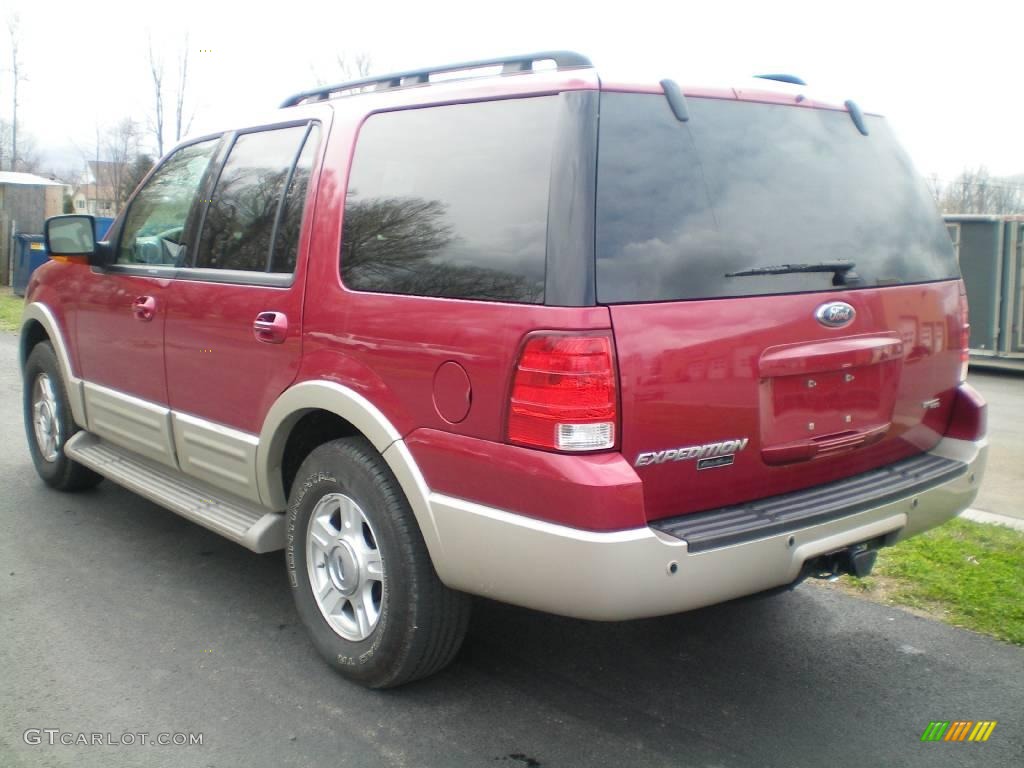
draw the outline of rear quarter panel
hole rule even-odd
[[[335,100],[335,116],[321,175],[312,235],[303,323],[303,359],[297,380],[328,379],[348,386],[372,400],[403,436],[421,427],[496,441],[504,439],[504,421],[512,368],[524,335],[538,329],[609,329],[609,313],[605,307],[571,308],[354,292],[343,287],[339,273],[344,204],[350,167],[359,127],[372,112],[397,107],[472,101],[486,97],[538,95],[566,90],[596,88],[596,79],[590,70],[568,79],[563,72],[503,80],[500,93],[492,86],[431,86],[429,92],[409,89],[390,94]],[[469,411],[464,419],[454,424],[442,418],[435,406],[434,375],[445,361],[456,361],[468,374],[472,391]]]

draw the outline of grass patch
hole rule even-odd
[[[20,325],[24,302],[22,298],[15,296],[10,287],[0,287],[0,331],[17,331]]]
[[[1024,646],[1024,533],[1002,526],[977,523],[957,518],[937,528],[892,547],[881,550],[872,575],[864,579],[850,577],[836,582],[844,589],[880,602],[903,605],[953,624]]]

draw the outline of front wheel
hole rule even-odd
[[[54,350],[49,342],[40,342],[31,350],[23,370],[23,399],[25,428],[30,451],[37,473],[46,484],[61,491],[74,491],[93,487],[102,480],[102,476],[67,457],[64,452],[64,445],[78,429],[73,418],[66,390]]]
[[[390,688],[435,673],[451,662],[462,642],[468,624],[470,597],[446,588],[437,576],[410,506],[383,458],[363,437],[334,440],[315,449],[302,464],[290,491],[286,556],[288,570],[298,612],[321,655],[344,676],[372,688]]]

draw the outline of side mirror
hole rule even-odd
[[[76,214],[52,217],[46,220],[44,227],[44,237],[47,250],[53,260],[87,264],[102,267],[108,263],[110,252],[109,244],[104,242],[98,243],[95,238],[95,222],[93,216]]]

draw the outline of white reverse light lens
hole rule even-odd
[[[614,446],[614,424],[609,422],[601,423],[579,424],[558,424],[556,428],[556,441],[558,449],[568,451],[584,451],[608,449]]]

